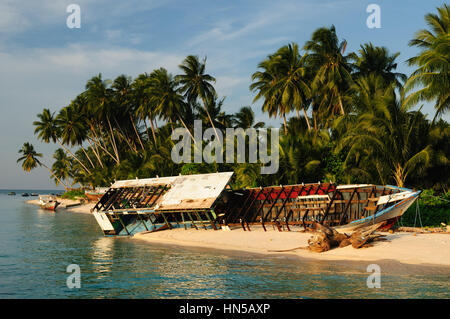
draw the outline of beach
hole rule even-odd
[[[151,233],[145,232],[136,234],[131,238],[151,244],[174,245],[188,247],[195,247],[245,253],[260,254],[270,256],[287,256],[295,258],[304,258],[317,260],[340,261],[367,261],[390,260],[412,265],[423,265],[450,266],[450,234],[397,232],[393,233],[383,232],[387,240],[374,243],[373,247],[357,249],[350,246],[342,248],[337,248],[321,253],[312,252],[305,249],[295,249],[301,247],[306,247],[313,233],[296,230],[282,232],[268,227],[266,232],[259,226],[253,226],[250,231],[245,231],[241,228],[235,228],[231,230],[178,229],[166,230]],[[96,203],[79,204],[79,201],[58,198],[61,204],[57,209],[67,212],[91,214],[90,210],[94,207]],[[39,200],[27,200],[26,204],[39,205]]]
[[[450,234],[439,234],[389,233],[385,233],[387,241],[375,242],[373,247],[357,249],[350,246],[342,248],[337,248],[321,253],[317,253],[302,249],[280,252],[272,252],[276,250],[285,250],[307,246],[307,241],[313,235],[309,233],[304,233],[297,231],[280,231],[270,229],[266,232],[261,228],[253,227],[251,232],[240,229],[234,229],[230,231],[222,230],[215,231],[211,230],[175,229],[151,233],[144,233],[136,234],[133,238],[155,244],[167,244],[237,251],[275,256],[280,255],[320,260],[361,261],[394,260],[405,264],[418,265],[431,265],[450,266]]]

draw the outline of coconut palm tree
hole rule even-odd
[[[240,112],[235,113],[234,116],[235,127],[246,129],[249,128],[262,128],[266,125],[265,124],[264,122],[259,122],[255,123],[255,115],[253,111],[250,106],[244,106],[238,111]]]
[[[113,118],[113,126],[117,128],[122,141],[125,141],[133,152],[138,153],[135,141],[136,139],[143,151],[144,148],[141,137],[137,129],[135,114],[136,112],[132,97],[133,97],[131,77],[122,74],[115,78],[111,86],[112,92],[112,99],[114,106],[115,115]]]
[[[304,49],[309,53],[306,57],[306,63],[309,69],[310,74],[315,74],[311,84],[311,88],[316,95],[321,95],[320,104],[317,108],[321,110],[325,108],[327,113],[345,115],[344,101],[348,95],[348,91],[353,81],[351,76],[352,66],[350,62],[351,55],[344,55],[347,43],[345,40],[339,41],[336,33],[335,26],[329,28],[320,28],[315,31],[310,40],[306,42]]]
[[[299,119],[298,110],[302,109],[308,128],[311,129],[308,117],[306,111],[308,99],[311,95],[311,89],[307,83],[306,70],[304,63],[305,56],[301,56],[299,50],[297,43],[293,43],[280,48],[271,59],[277,74],[277,81],[273,84],[273,89],[281,98],[281,104],[290,110],[297,109],[297,116]]]
[[[55,120],[54,113],[51,113],[49,109],[44,109],[42,113],[38,114],[39,121],[34,121],[33,124],[35,128],[34,134],[38,134],[38,138],[46,143],[52,142],[56,142],[79,163],[86,172],[90,173],[90,171],[73,153],[73,152],[64,145],[60,138],[61,133],[60,129],[57,125]]]
[[[418,67],[412,74],[405,85],[408,91],[418,86],[421,88],[408,96],[406,102],[410,105],[416,104],[419,101],[435,101],[435,108],[436,110],[435,119],[445,113],[450,109],[450,73],[449,69],[450,61],[450,8],[446,3],[442,6],[437,8],[438,14],[429,13],[424,17],[430,29],[424,29],[417,32],[414,38],[409,43],[410,46],[415,46],[421,49],[420,53],[416,56],[408,60],[409,65]]]
[[[80,146],[84,154],[93,168],[95,168],[95,166],[88,155],[86,151],[82,145],[87,138],[88,129],[83,120],[82,114],[77,112],[77,110],[72,104],[61,109],[59,113],[55,119],[55,123],[58,127],[62,144],[72,147],[76,146]]]
[[[216,81],[214,77],[206,73],[206,58],[200,62],[198,56],[188,55],[179,67],[184,73],[175,77],[176,84],[180,85],[180,92],[184,94],[187,99],[188,103],[193,104],[198,97],[203,101],[203,106],[208,116],[210,122],[215,132],[217,140],[219,138],[215,127],[207,109],[207,100],[217,94],[212,83]]]
[[[206,109],[203,107],[198,107],[198,105],[194,105],[194,107],[197,107],[197,116],[203,123],[203,125],[208,127],[211,122],[210,121],[211,119],[213,126],[214,124],[213,128],[216,127],[223,130],[227,128],[232,126],[233,120],[233,116],[224,112],[222,108],[224,104],[225,99],[224,97],[220,99],[216,96],[212,96],[207,99],[206,104]]]
[[[359,168],[360,172],[368,176],[372,176],[372,180],[378,177],[379,181],[384,184],[388,183],[391,178],[398,186],[403,187],[409,175],[423,171],[428,165],[432,152],[431,146],[420,143],[421,138],[415,134],[417,130],[417,125],[420,121],[421,112],[409,112],[404,100],[398,99],[395,93],[395,84],[391,84],[382,96],[377,97],[377,101],[371,104],[367,110],[358,116],[356,125],[350,129],[346,135],[339,141],[338,150],[346,147],[349,151],[344,165],[348,168],[353,166]]]
[[[155,70],[150,74],[151,82],[152,83],[149,91],[150,97],[150,104],[154,105],[156,111],[163,119],[167,120],[172,124],[179,121],[188,132],[195,144],[195,140],[182,118],[182,109],[187,107],[182,95],[180,94],[176,84],[171,74],[170,75],[165,68],[161,68],[156,70]]]
[[[402,73],[394,72],[397,67],[396,58],[400,55],[400,51],[391,55],[386,47],[375,46],[371,43],[367,43],[363,45],[362,44],[358,54],[351,55],[351,58],[354,62],[354,66],[355,70],[353,74],[354,78],[359,78],[373,74],[384,79],[386,86],[393,82],[395,83],[398,88],[401,88],[403,83],[407,80],[407,76]]]
[[[274,62],[277,59],[275,54],[270,55],[264,60],[257,65],[259,70],[252,74],[252,83],[250,86],[250,90],[256,93],[253,103],[263,98],[262,111],[268,113],[269,117],[277,117],[279,116],[283,118],[284,131],[287,135],[287,129],[286,114],[291,111],[291,105],[286,105],[281,103],[280,90],[276,90],[275,87],[276,83],[280,80],[281,76]]]
[[[77,95],[75,99],[71,102],[70,106],[73,111],[71,112],[77,114],[79,122],[83,123],[86,127],[87,132],[83,137],[83,141],[87,141],[91,148],[93,154],[96,158],[101,167],[103,167],[103,162],[98,148],[100,143],[97,137],[95,128],[96,124],[93,116],[89,107],[87,99],[86,94],[82,93],[82,94]]]
[[[67,185],[60,180],[46,165],[38,159],[43,156],[42,153],[36,152],[33,145],[28,142],[25,142],[19,152],[22,156],[17,159],[17,163],[22,162],[22,167],[24,171],[29,172],[33,169],[39,166],[45,167],[58,182],[62,184],[67,188]]]
[[[91,78],[86,85],[86,95],[91,113],[99,125],[100,129],[105,135],[109,137],[110,142],[114,155],[116,163],[120,163],[119,153],[115,136],[115,133],[111,124],[111,120],[116,116],[112,101],[112,90],[109,86],[110,82],[109,80],[103,80],[101,73]],[[107,148],[103,146],[103,151]]]
[[[55,151],[53,157],[55,161],[52,166],[51,170],[55,178],[55,182],[57,186],[61,181],[68,181],[71,176],[71,170],[72,162],[68,156],[66,154],[63,149],[60,148]]]
[[[146,121],[148,119],[150,124],[153,140],[156,146],[157,139],[156,137],[155,126],[154,121],[156,121],[157,113],[154,105],[151,105],[149,101],[150,99],[151,86],[151,82],[150,75],[146,73],[142,73],[132,82],[133,92],[133,103],[136,105],[135,110],[135,114],[138,120],[143,121],[147,131],[148,138],[149,142],[151,139]]]

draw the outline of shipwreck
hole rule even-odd
[[[231,186],[232,172],[216,173],[116,181],[103,195],[92,210],[97,222],[105,235],[133,235],[139,232],[152,232],[165,229],[181,228],[210,229],[225,229],[229,230],[239,227],[251,232],[252,227],[258,225],[265,230],[270,226],[280,231],[285,230],[289,231],[294,227],[306,228],[315,223],[333,227],[339,231],[350,231],[373,224],[384,222],[386,228],[392,227],[395,223],[420,195],[421,191],[387,185],[383,186],[369,184],[337,185],[333,183],[317,183],[261,187],[235,190]]]

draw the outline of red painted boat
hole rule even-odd
[[[40,208],[43,209],[48,210],[55,211],[56,209],[60,204],[60,202],[58,202],[54,196],[50,195],[40,195],[39,198],[40,204]]]

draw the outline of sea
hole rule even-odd
[[[149,243],[126,237],[118,238],[104,237],[93,216],[89,214],[65,212],[63,208],[54,213],[24,202],[37,197],[21,197],[24,192],[46,194],[57,191],[41,190],[15,190],[16,196],[7,195],[12,190],[0,190],[0,298],[204,298],[387,298],[450,298],[450,268],[435,266],[413,266],[387,260],[374,263],[380,270],[378,279],[373,278],[373,262],[335,262],[293,258],[286,256],[265,256],[254,254]]]

